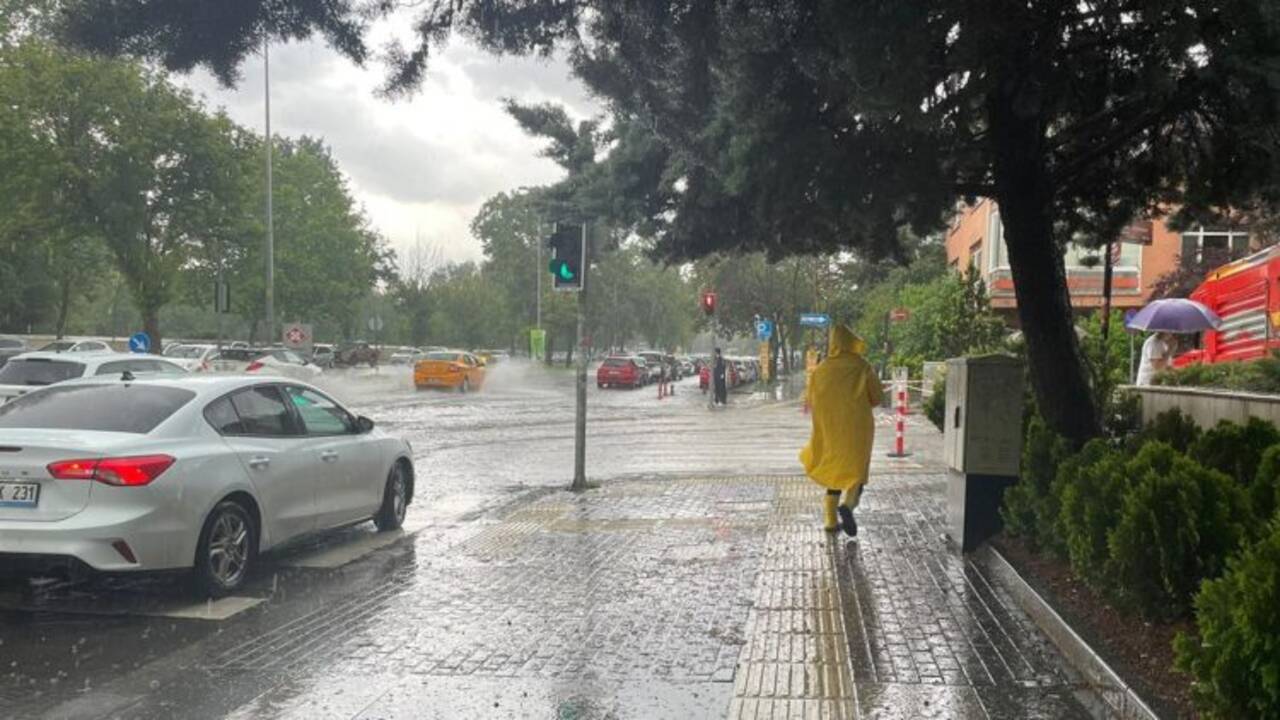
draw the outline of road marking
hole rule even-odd
[[[363,536],[337,546],[290,558],[280,563],[281,566],[315,569],[334,569],[347,564],[411,535],[417,531],[407,532],[404,528],[389,532],[371,532]]]
[[[125,589],[112,592],[96,587],[87,594],[82,587],[79,591],[68,587],[69,594],[44,597],[29,596],[16,592],[0,593],[0,609],[33,612],[49,612],[104,616],[136,616],[215,621],[223,621],[263,603],[263,598],[233,596],[193,603],[189,597],[176,598],[136,595]]]

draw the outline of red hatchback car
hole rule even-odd
[[[614,356],[606,358],[597,372],[597,384],[599,388],[624,386],[634,388],[643,386],[647,379],[648,370],[642,363],[634,358],[622,356]]]

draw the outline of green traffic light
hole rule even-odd
[[[550,271],[560,280],[568,282],[576,279],[576,274],[571,267],[568,261],[564,260],[553,259],[550,264]]]

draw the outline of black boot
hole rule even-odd
[[[840,518],[840,525],[845,534],[851,537],[856,537],[858,530],[856,521],[851,508],[843,504],[837,506],[837,511]]]

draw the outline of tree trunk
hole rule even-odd
[[[997,199],[1005,227],[1009,261],[1014,281],[1018,313],[1025,341],[1031,382],[1039,410],[1049,427],[1078,445],[1100,433],[1099,421],[1074,328],[1063,257],[1053,237],[1052,198],[1049,175],[1042,161],[1044,131],[1038,117],[1015,110],[1016,99],[1009,96],[992,108],[992,133],[995,138],[994,173]]]
[[[60,289],[57,315],[55,333],[57,339],[62,339],[65,333],[65,327],[71,302],[71,281],[67,278],[63,278]]]
[[[151,352],[154,354],[162,354],[162,339],[160,333],[159,312],[159,308],[144,308],[142,312],[143,316],[143,330],[149,337],[151,345]]]

